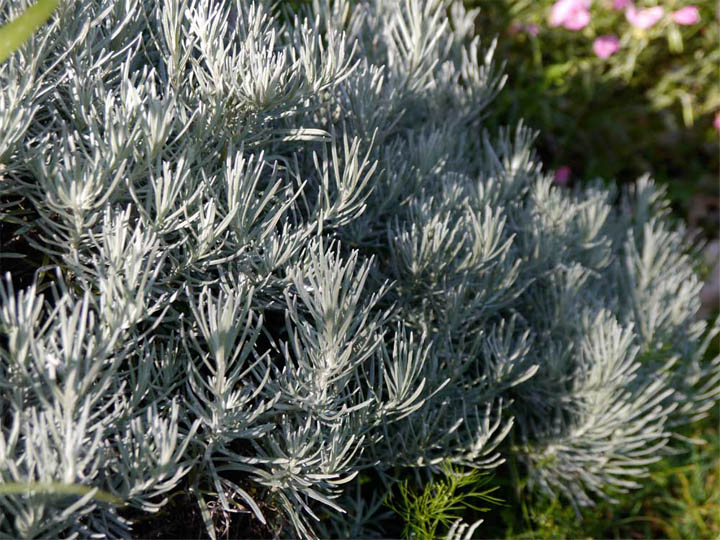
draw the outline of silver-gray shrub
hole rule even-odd
[[[281,534],[359,537],[376,534],[382,498],[399,468],[437,473],[445,462],[491,470],[511,452],[525,465],[530,484],[581,506],[635,486],[650,464],[669,449],[674,427],[701,417],[718,400],[719,361],[702,364],[707,324],[696,320],[699,286],[680,226],[669,221],[661,190],[645,177],[627,192],[616,193],[598,184],[572,191],[555,187],[532,151],[533,133],[522,125],[491,134],[482,129],[493,97],[505,82],[492,60],[492,45],[473,37],[473,12],[441,0],[316,1],[301,14],[279,13],[264,1],[64,1],[49,25],[0,67],[0,153],[3,231],[25,236],[23,254],[35,277],[19,288],[19,276],[5,275],[1,284],[0,407],[0,534],[12,537],[130,536],[129,510],[156,512],[175,490],[191,490],[214,537],[210,501],[225,511],[247,512]],[[373,498],[362,497],[358,476],[370,472],[382,482]],[[0,0],[0,17],[7,21],[31,2]]]

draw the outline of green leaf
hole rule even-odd
[[[30,492],[34,492],[57,495],[71,495],[84,496],[93,491],[92,499],[113,505],[123,505],[124,501],[111,494],[92,487],[76,484],[51,483],[17,482],[10,482],[0,485],[0,496],[23,494]]]
[[[564,62],[566,63],[561,63],[549,65],[545,70],[545,75],[546,79],[553,81],[554,80],[561,79],[569,72],[572,67],[572,62]]]
[[[4,61],[26,41],[27,41],[38,28],[47,21],[53,12],[59,6],[59,0],[40,0],[27,9],[24,13],[14,20],[0,28],[0,62]]]

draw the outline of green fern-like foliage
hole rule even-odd
[[[482,473],[476,469],[465,472],[451,465],[443,466],[444,480],[434,480],[427,484],[420,493],[414,491],[406,479],[397,486],[397,495],[390,493],[386,499],[386,504],[400,516],[405,524],[403,536],[408,539],[412,538],[428,540],[440,537],[442,531],[447,535],[468,511],[487,512],[491,508],[480,504],[499,504],[503,501],[491,495],[497,487],[480,490],[493,478],[486,473]],[[479,520],[472,524],[468,530],[471,534],[483,521]]]
[[[522,124],[491,133],[483,128],[504,80],[493,60],[493,45],[473,36],[475,14],[459,2],[407,0],[315,1],[297,13],[279,13],[269,1],[82,0],[61,3],[52,22],[0,66],[0,213],[3,279],[0,283],[0,484],[61,487],[56,490],[32,489],[0,496],[0,533],[12,537],[131,537],[139,515],[159,512],[178,491],[193,496],[211,538],[217,537],[217,515],[239,516],[279,536],[386,537],[382,500],[400,472],[437,475],[445,463],[468,470],[491,470],[512,454],[531,488],[566,498],[577,510],[637,486],[650,464],[669,450],[676,427],[704,416],[719,398],[720,360],[702,362],[708,325],[696,319],[700,282],[693,271],[683,227],[669,222],[661,191],[644,177],[629,192],[613,193],[598,184],[571,192],[555,187],[532,151],[533,133]],[[0,0],[1,20],[15,19],[28,3]],[[455,521],[448,534],[469,536],[471,525]],[[375,489],[360,486],[360,478],[373,478]]]

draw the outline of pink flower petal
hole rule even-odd
[[[565,185],[569,182],[571,175],[571,170],[569,166],[562,166],[556,169],[554,174],[555,176],[554,183],[558,185]]]
[[[578,30],[584,27],[589,23],[590,19],[589,6],[590,8],[590,0],[557,0],[552,6],[550,14],[550,25],[554,27],[561,26],[571,30]]]
[[[618,10],[622,10],[626,8],[631,4],[630,0],[613,0],[613,9]]]
[[[619,50],[619,41],[617,37],[613,35],[607,35],[605,36],[601,36],[595,39],[593,43],[593,50],[596,55],[602,59],[606,59],[608,58]]]
[[[524,26],[524,29],[529,35],[536,36],[538,35],[540,31],[540,27],[538,25],[534,24],[531,23]]]
[[[680,25],[692,25],[697,24],[700,20],[700,16],[698,7],[694,5],[690,5],[677,10],[672,13],[672,18],[674,22]]]
[[[713,125],[715,129],[719,132],[720,132],[720,112],[717,112],[714,118]]]
[[[571,13],[564,22],[563,26],[567,29],[575,31],[579,30],[583,28],[589,24],[591,17],[589,11],[585,10],[578,10]]]
[[[537,36],[540,32],[540,27],[537,25],[532,23],[526,24],[512,23],[509,28],[509,32],[512,34],[516,34],[522,32],[532,36]]]
[[[664,12],[664,8],[660,6],[637,10],[634,5],[630,5],[626,11],[626,17],[632,26],[644,30],[648,29],[653,26],[662,19]]]
[[[571,0],[557,0],[551,8],[549,22],[552,27],[560,26],[575,6],[575,3]]]

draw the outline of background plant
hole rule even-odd
[[[717,120],[720,109],[720,52],[716,46],[720,38],[716,3],[709,0],[694,2],[618,2],[599,0],[578,3],[588,14],[585,25],[576,29],[551,25],[554,1],[527,2],[522,0],[505,0],[497,2],[470,2],[482,8],[478,19],[480,34],[497,34],[499,50],[512,84],[498,99],[495,110],[505,122],[522,118],[539,130],[538,149],[545,163],[553,169],[570,166],[573,181],[598,177],[628,182],[647,170],[668,186],[674,208],[686,217],[695,195],[717,196]],[[662,16],[648,28],[634,27],[627,15],[631,5],[638,10],[662,8]],[[599,57],[594,50],[594,42],[603,36],[616,39],[616,50],[606,57]],[[705,226],[705,234],[715,238],[718,226],[716,214]],[[697,7],[697,19],[677,17],[676,12]]]
[[[646,177],[620,193],[595,184],[572,191],[557,189],[532,150],[534,134],[523,125],[493,129],[490,106],[505,80],[493,65],[493,46],[473,37],[475,13],[449,1],[314,2],[310,10],[279,16],[268,2],[84,1],[61,4],[55,20],[0,66],[3,270],[8,271],[0,287],[2,342],[0,349],[1,481],[29,487],[0,499],[1,533],[15,537],[129,536],[142,520],[188,492],[211,538],[221,534],[231,514],[267,535],[382,537],[387,523],[381,500],[403,473],[432,477],[447,463],[469,469],[494,469],[512,455],[531,489],[562,496],[577,510],[633,488],[669,447],[677,427],[703,417],[717,401],[720,359],[702,359],[715,329],[696,319],[698,282],[680,224],[670,223],[661,191]],[[0,0],[0,16],[10,20],[28,6]],[[125,502],[120,508],[97,496],[99,490]],[[471,533],[468,523],[454,522],[452,534]],[[31,488],[60,484],[62,491]]]

